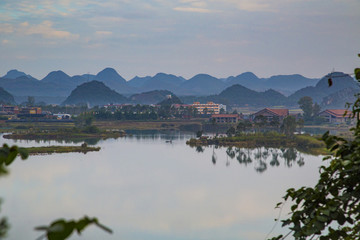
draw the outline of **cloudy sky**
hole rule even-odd
[[[106,67],[114,67],[127,81],[135,76],[153,75],[159,72],[169,73],[189,78],[199,73],[207,73],[216,77],[226,77],[250,70],[260,77],[268,77],[273,75],[298,73],[308,77],[320,77],[333,70],[352,72],[354,67],[360,65],[360,59],[356,57],[360,49],[360,0],[355,0],[0,0],[0,77],[11,69],[18,69],[41,79],[50,71],[61,70],[70,75],[89,73],[95,74]]]

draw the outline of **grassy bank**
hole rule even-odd
[[[175,120],[153,121],[96,121],[92,124],[103,130],[108,129],[112,129],[133,130],[180,130],[189,126],[191,130],[193,125],[196,129],[201,128],[202,122],[205,120],[200,119],[198,120]]]
[[[125,136],[125,132],[121,131],[102,131],[92,126],[87,128],[81,129],[76,128],[64,129],[59,129],[54,131],[46,130],[32,130],[34,129],[29,130],[17,131],[11,134],[7,134],[2,137],[8,139],[31,140],[68,140],[85,139],[89,139],[94,138],[99,139],[116,138],[120,137]]]
[[[93,151],[99,151],[100,149],[100,147],[89,147],[85,145],[81,146],[52,146],[40,147],[36,147],[22,148],[24,149],[31,155],[51,154],[56,153],[63,153],[78,152],[85,153]]]
[[[286,148],[295,148],[302,152],[308,153],[316,155],[329,154],[325,147],[325,144],[318,138],[307,135],[300,135],[286,136],[286,135],[273,132],[269,132],[266,133],[243,134],[239,136],[229,137],[216,137],[211,138],[207,137],[203,137],[196,139],[192,138],[186,143],[191,146],[206,146],[213,145],[227,147],[252,148],[260,147],[279,148],[285,147]]]

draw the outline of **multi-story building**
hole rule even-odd
[[[4,114],[18,114],[19,112],[19,107],[17,106],[1,105],[1,112]]]
[[[221,104],[216,104],[212,102],[209,102],[205,104],[201,104],[200,102],[194,102],[192,105],[193,108],[196,108],[199,114],[218,114],[220,113],[220,109],[224,109],[226,112],[226,106]]]

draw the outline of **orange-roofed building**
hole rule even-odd
[[[320,112],[318,116],[323,117],[326,122],[331,123],[342,123],[352,121],[352,112],[345,109],[327,109],[324,111]],[[345,114],[346,112],[346,116]]]
[[[275,109],[265,108],[251,115],[250,116],[251,119],[254,120],[258,117],[261,116],[265,117],[268,120],[266,121],[271,121],[275,119],[277,119],[280,121],[282,121],[285,117],[289,116],[289,110],[287,109]]]

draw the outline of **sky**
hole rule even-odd
[[[244,72],[251,71],[259,77],[267,77],[284,74],[301,74],[307,77],[319,78],[334,70],[351,73],[360,62],[357,55],[360,51],[360,0],[354,0],[71,0],[0,0],[0,77],[12,69],[17,69],[42,80],[50,71],[61,70],[70,75],[95,74],[107,67],[112,67],[127,80],[137,76],[152,76],[159,72],[163,72],[184,77],[188,79],[199,73],[206,73],[219,78],[238,75]]]

